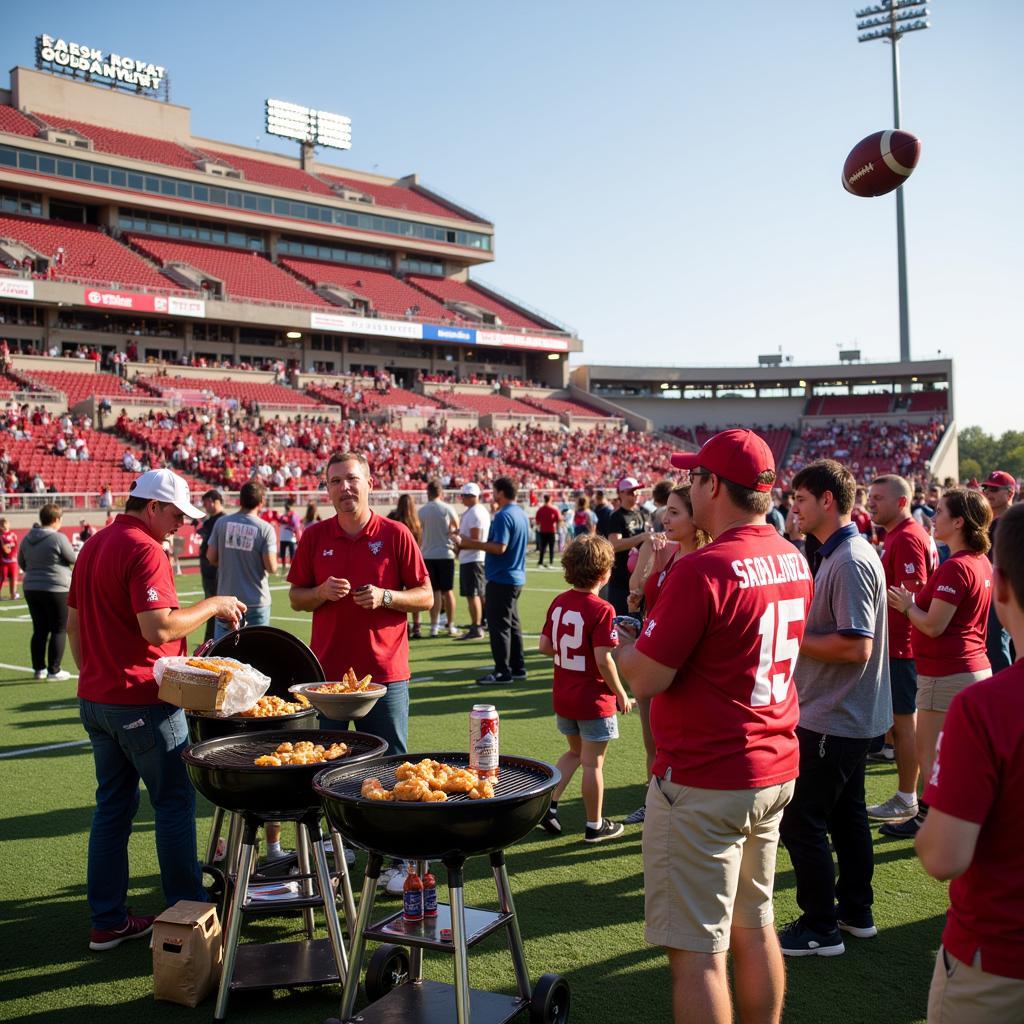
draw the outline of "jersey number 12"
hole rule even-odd
[[[577,611],[556,607],[552,616],[552,645],[555,650],[554,660],[556,665],[566,670],[575,671],[585,671],[586,665],[585,655],[579,654],[574,655],[569,652],[582,648],[584,622],[581,614]],[[560,625],[565,629],[559,637]]]

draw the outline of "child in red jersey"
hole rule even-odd
[[[558,730],[567,738],[569,750],[557,761],[562,778],[554,792],[550,810],[540,826],[553,835],[562,833],[556,805],[580,764],[583,768],[582,794],[587,817],[584,841],[594,843],[621,836],[623,825],[603,817],[603,762],[609,740],[619,738],[616,711],[627,714],[634,704],[622,686],[611,652],[618,643],[613,606],[596,595],[608,581],[615,558],[611,544],[595,533],[577,537],[561,555],[565,578],[572,588],[555,598],[548,610],[539,644],[539,652],[554,658],[553,702]]]
[[[5,581],[9,584],[10,598],[15,601],[19,596],[17,589],[17,581],[18,569],[17,558],[18,542],[17,535],[10,529],[6,518],[0,518],[0,592]]]

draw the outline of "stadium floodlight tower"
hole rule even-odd
[[[315,145],[344,150],[351,149],[351,119],[345,116],[302,106],[293,103],[268,98],[265,102],[265,129],[268,134],[295,140],[301,144],[301,165],[304,170],[311,168]]]
[[[891,43],[894,116],[894,129],[901,129],[899,42],[904,34],[930,28],[929,9],[914,0],[881,0],[878,4],[856,11],[859,43],[885,39]],[[910,361],[910,331],[907,287],[906,242],[903,186],[896,189],[897,218],[897,247],[901,361]]]

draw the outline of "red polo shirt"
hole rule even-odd
[[[159,657],[187,654],[185,638],[158,646],[150,644],[141,634],[137,613],[164,608],[179,608],[171,565],[163,548],[136,517],[120,513],[110,526],[100,531],[83,546],[74,567],[67,605],[77,610],[81,643],[81,658],[78,697],[100,703],[124,705],[151,705],[159,702],[152,668]]]
[[[542,533],[556,533],[561,517],[559,510],[550,504],[545,504],[537,508],[536,515],[536,523],[538,531]]]
[[[371,513],[371,519],[360,533],[351,537],[340,526],[336,517],[312,524],[302,533],[288,576],[289,583],[302,588],[314,588],[331,576],[349,580],[353,591],[368,583],[395,592],[420,586],[429,579],[426,567],[412,533],[402,524]],[[369,673],[377,684],[407,680],[410,676],[406,625],[407,613],[380,608],[369,610],[358,607],[351,594],[337,601],[324,603],[313,614],[311,648],[322,664],[329,680],[339,680],[350,666],[361,677]]]

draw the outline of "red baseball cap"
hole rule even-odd
[[[761,492],[770,492],[774,483],[758,482],[758,476],[766,471],[775,472],[775,463],[770,447],[759,435],[752,431],[741,429],[730,429],[719,433],[710,438],[697,453],[676,453],[671,456],[671,464],[677,468],[691,470],[700,466],[742,487]]]
[[[1006,487],[1016,492],[1017,486],[1016,479],[1008,472],[998,470],[994,470],[990,474],[980,485],[982,488],[987,487],[999,488]]]

